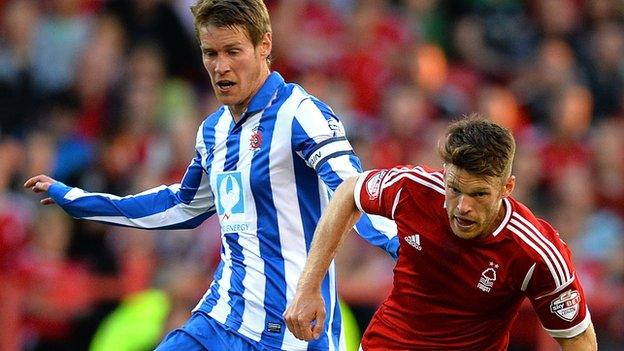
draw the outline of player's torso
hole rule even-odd
[[[312,203],[318,203],[321,186],[315,173],[296,152],[292,134],[292,127],[295,111],[302,98],[298,97],[281,96],[279,91],[267,108],[247,118],[236,126],[228,113],[205,122],[203,139],[206,149],[201,151],[202,165],[209,179],[221,228],[222,243],[221,264],[215,273],[214,281],[205,297],[197,307],[219,322],[254,340],[273,347],[292,350],[314,349],[315,345],[324,345],[329,342],[326,337],[311,343],[300,341],[287,331],[282,314],[286,307],[286,289],[294,289],[303,264],[301,257],[305,257],[318,212],[313,216],[301,209],[303,200],[310,199]]]
[[[517,273],[523,262],[516,242],[505,229],[492,240],[477,242],[461,239],[455,236],[450,229],[443,204],[443,195],[435,196],[424,211],[397,211],[396,219],[400,240],[400,256],[394,271],[394,289],[382,308],[384,323],[376,325],[380,329],[390,331],[393,339],[408,342],[419,340],[428,345],[426,340],[436,340],[447,345],[454,345],[459,349],[470,349],[468,341],[472,342],[485,335],[480,345],[488,344],[495,350],[501,346],[492,345],[488,338],[501,340],[500,335],[505,335],[512,317],[524,297],[520,289],[522,282]],[[423,208],[418,204],[406,204],[402,208]]]
[[[235,233],[242,235],[256,235],[259,228],[277,235],[277,228],[271,228],[280,212],[279,203],[283,201],[292,201],[292,194],[295,194],[294,163],[303,161],[297,159],[292,150],[290,125],[292,121],[292,116],[277,116],[277,106],[248,117],[241,125],[235,125],[229,116],[222,116],[214,126],[213,133],[207,139],[213,142],[203,161],[204,167],[209,176],[211,188],[214,194],[215,204],[221,227],[222,234]]]

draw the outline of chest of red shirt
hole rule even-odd
[[[439,211],[428,211],[428,213],[398,213],[396,219],[400,240],[400,250],[399,259],[395,268],[395,273],[393,296],[399,299],[417,299],[423,301],[430,300],[433,306],[442,306],[450,312],[469,314],[500,313],[502,309],[507,309],[516,305],[509,300],[522,300],[521,286],[522,279],[517,272],[520,258],[518,247],[508,231],[504,230],[495,237],[491,237],[485,240],[467,240],[456,237],[448,225],[445,212],[442,207]]]

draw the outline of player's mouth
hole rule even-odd
[[[476,222],[471,220],[455,216],[454,219],[457,226],[461,229],[465,231],[467,231],[473,227],[476,223]]]
[[[221,92],[224,93],[230,92],[229,91],[237,84],[233,82],[228,80],[220,80],[216,82],[217,89]]]

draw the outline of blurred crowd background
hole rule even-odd
[[[219,227],[214,217],[193,231],[145,231],[74,220],[55,207],[38,205],[40,197],[23,191],[22,184],[31,175],[46,173],[63,182],[92,191],[123,195],[179,181],[193,154],[195,134],[201,120],[217,107],[194,35],[189,0],[0,0],[0,350],[150,350],[164,333],[182,323],[209,285],[220,247]],[[433,147],[448,121],[477,110],[512,129],[518,141],[515,196],[554,225],[575,253],[574,260],[585,288],[601,350],[624,350],[624,0],[268,0],[274,31],[273,68],[328,103],[343,120],[349,137],[365,168],[389,167],[399,164],[440,165]],[[393,263],[384,253],[351,234],[338,259],[340,292],[362,330],[391,287]],[[541,327],[530,307],[524,306],[514,326],[510,350],[545,351],[556,349]]]

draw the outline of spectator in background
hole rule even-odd
[[[119,21],[123,29],[131,47],[144,42],[151,42],[161,48],[167,74],[185,78],[190,81],[197,83],[205,83],[203,77],[199,50],[194,46],[183,25],[172,6],[169,2],[154,0],[114,0],[106,2],[104,10]]]
[[[40,19],[40,12],[33,0],[17,0],[9,3],[5,6],[0,17],[4,28],[4,34],[0,41],[0,135],[12,135],[16,137],[23,136],[26,126],[33,122],[36,109],[36,102],[42,100],[34,85],[33,60],[36,55],[34,48],[34,43]]]
[[[81,108],[75,128],[82,137],[95,141],[103,137],[105,129],[109,124],[115,109],[115,102],[118,97],[116,92],[121,74],[124,50],[127,41],[119,22],[115,18],[109,15],[101,15],[93,24],[93,33],[86,45],[75,67],[76,73],[71,89],[78,96]]]
[[[372,163],[378,167],[389,167],[395,164],[410,164],[414,154],[422,148],[420,144],[424,137],[421,133],[427,129],[427,125],[430,121],[431,108],[422,93],[411,84],[398,84],[387,90],[383,100],[383,114],[385,122],[383,132],[378,132],[373,139],[372,156]]]
[[[586,40],[589,42],[585,48],[586,52],[584,54],[591,57],[592,64],[587,68],[589,73],[589,82],[595,101],[593,112],[596,117],[601,119],[621,112],[621,98],[624,93],[624,70],[622,62],[624,62],[624,24],[613,21],[607,21],[598,25],[595,29],[588,33]]]
[[[77,72],[73,69],[82,53],[85,43],[88,39],[88,34],[91,29],[89,16],[80,9],[81,0],[52,0],[47,2],[47,8],[43,13],[36,34],[32,49],[34,54],[32,58],[34,83],[44,95],[57,93],[68,89],[74,80],[74,76]]]
[[[71,188],[45,175],[36,176],[26,181],[25,187],[49,194],[40,202],[47,204],[57,203],[72,216],[120,225],[149,229],[194,228],[215,213],[219,216],[222,235],[222,258],[211,285],[184,327],[171,332],[159,346],[157,350],[201,349],[212,350],[259,350],[267,348],[293,350],[305,348],[342,349],[340,311],[336,294],[334,271],[327,278],[324,290],[328,298],[327,313],[333,320],[322,326],[324,337],[309,343],[295,339],[286,329],[282,314],[292,294],[317,221],[332,191],[347,177],[357,174],[362,169],[347,140],[342,124],[329,107],[294,84],[286,84],[279,73],[270,71],[272,36],[268,12],[262,0],[244,1],[200,0],[192,8],[205,68],[210,77],[215,94],[223,106],[206,118],[198,130],[196,141],[196,153],[180,184],[159,187],[134,195],[121,198],[109,194],[89,193],[77,188]],[[362,236],[395,257],[398,244],[394,224],[365,217],[357,227]],[[150,114],[149,102],[131,94],[128,106],[138,120],[129,119],[131,127],[140,133]]]
[[[592,113],[593,100],[589,91],[586,87],[578,85],[567,85],[562,87],[549,103],[548,128],[550,135],[540,151],[543,164],[542,169],[543,177],[548,184],[562,180],[561,174],[567,171],[567,167],[573,167],[577,165],[586,166],[589,161],[589,152],[587,143],[588,135],[588,129],[592,121]],[[552,206],[555,211],[556,206]]]
[[[530,113],[532,123],[543,130],[548,129],[550,104],[565,87],[583,83],[585,74],[581,71],[572,47],[564,40],[553,38],[540,42],[534,54],[534,58],[529,60],[532,64],[524,68],[522,74],[518,75],[511,83],[511,87],[519,99],[519,103]]]
[[[624,156],[621,154],[624,149],[624,118],[622,117],[612,117],[597,123],[595,128],[591,131],[589,144],[593,169],[593,182],[596,183],[597,199],[600,207],[616,212],[620,218],[624,218]]]

